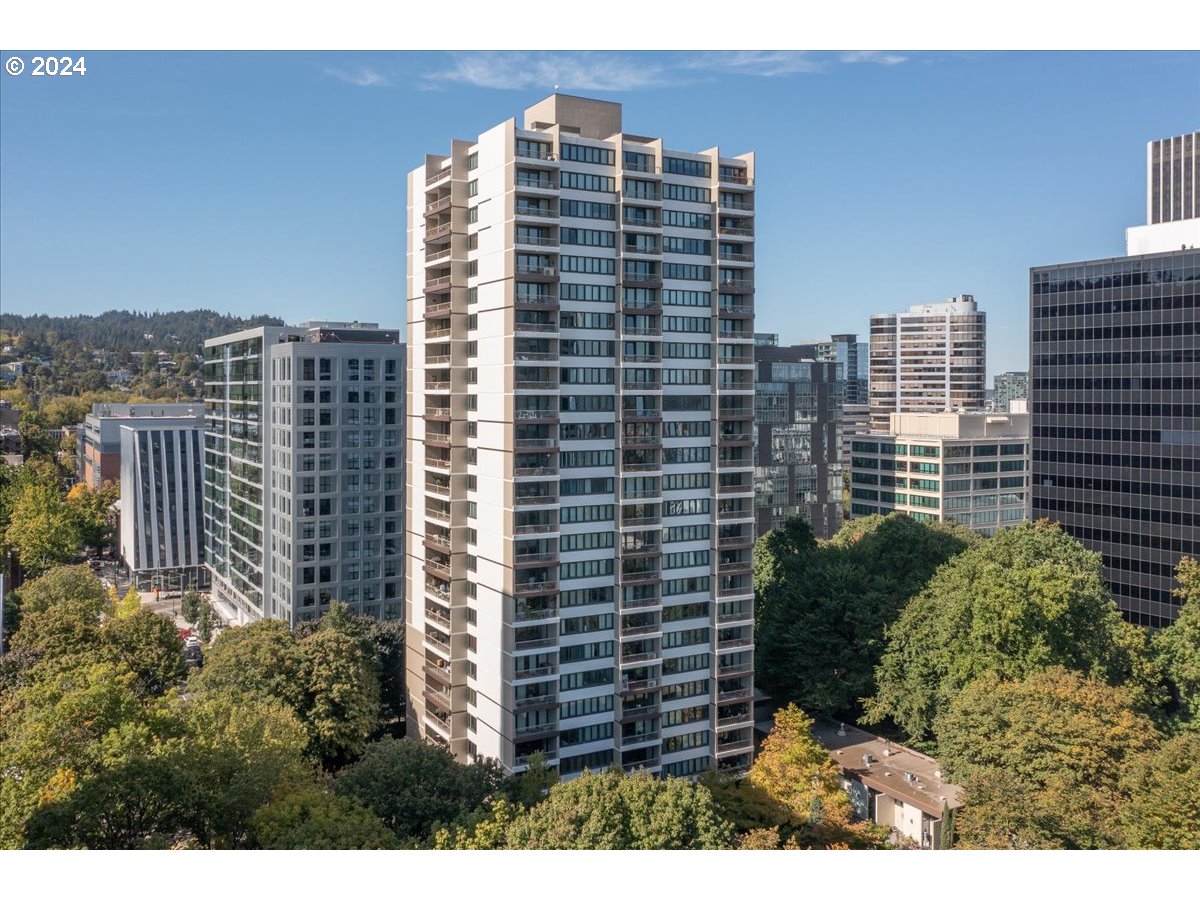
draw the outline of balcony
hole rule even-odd
[[[534,205],[522,204],[516,204],[514,210],[515,217],[528,217],[542,220],[559,218],[559,211],[553,207],[543,207]]]
[[[619,631],[621,639],[640,637],[651,635],[657,635],[662,629],[661,625],[657,624],[653,624],[634,627],[623,628]]]
[[[754,515],[753,509],[747,506],[737,505],[722,506],[718,507],[717,520],[723,520],[752,519]]]
[[[448,194],[427,204],[424,211],[426,217],[434,215],[446,209],[450,208],[452,201],[452,195]]]
[[[718,228],[718,234],[722,236],[747,237],[754,237],[754,229],[751,227],[744,227],[720,225]]]
[[[443,318],[450,314],[452,305],[449,299],[434,301],[427,300],[425,304],[424,315],[427,320],[432,319]],[[446,279],[450,276],[444,276]]]
[[[425,259],[425,264],[427,267],[434,266],[444,266],[451,256],[453,252],[451,246],[433,253],[427,253]]]
[[[556,163],[558,159],[556,154],[547,150],[544,151],[524,150],[519,149],[515,151],[515,156],[522,159],[532,160],[539,163],[547,163],[551,162]]]
[[[449,407],[435,406],[427,407],[423,417],[425,421],[431,421],[448,422],[451,418],[451,411]]]
[[[452,439],[449,433],[426,432],[425,441],[426,445],[450,448],[452,445]]]
[[[518,173],[515,177],[515,187],[521,190],[528,190],[545,191],[549,192],[558,191],[560,187],[558,180],[554,178],[537,178],[524,175]]]
[[[557,237],[525,235],[518,232],[514,239],[514,244],[518,246],[541,247],[559,247],[559,240]]]
[[[426,185],[430,186],[435,184],[442,180],[451,174],[451,167],[448,165],[443,168],[438,170],[431,175],[428,175],[426,181]]]
[[[750,675],[753,671],[753,660],[747,660],[745,661],[725,664],[717,666],[717,673],[718,677],[731,677],[737,675]]]
[[[554,294],[549,294],[533,296],[526,295],[522,296],[518,294],[514,298],[513,304],[515,309],[537,310],[546,310],[551,311],[556,310],[559,304],[559,298]],[[515,323],[519,330],[521,323]]]
[[[515,606],[513,621],[517,623],[542,622],[558,617],[558,606],[532,607],[519,603]]]
[[[514,757],[514,768],[518,768],[524,766],[528,766],[536,754],[525,754]],[[547,763],[557,760],[557,752],[553,750],[538,751]]]
[[[637,299],[631,300],[621,297],[621,311],[638,313],[649,312],[661,313],[662,309],[661,299],[657,295],[651,299]]]
[[[720,432],[718,440],[719,446],[749,446],[753,441],[753,435],[751,431],[737,432],[732,431],[730,432]],[[747,461],[746,465],[751,464]]]
[[[426,280],[425,289],[425,294],[440,294],[449,293],[451,286],[451,275],[445,275],[439,277]]]
[[[556,675],[558,669],[557,665],[548,665],[530,669],[519,669],[514,672],[514,681],[520,681]]]
[[[623,287],[638,288],[661,289],[663,285],[663,280],[661,276],[647,273],[633,273],[623,272],[621,276],[621,282]]]
[[[432,227],[427,227],[424,239],[426,244],[449,237],[452,231],[452,223],[448,222]]]
[[[753,743],[752,739],[740,739],[742,740],[723,742],[719,741],[716,745],[716,756],[722,756],[749,751],[753,748]]]
[[[746,170],[741,170],[731,171],[730,168],[722,166],[718,170],[718,178],[721,183],[748,186],[753,186],[753,181],[748,175]]]
[[[754,255],[745,253],[723,252],[718,255],[719,264],[729,262],[737,264],[742,263],[752,263],[754,260]]]
[[[527,281],[542,282],[546,283],[558,281],[558,269],[554,266],[540,266],[516,265],[514,270],[517,277]]]
[[[514,535],[526,535],[549,534],[559,531],[559,524],[556,521],[552,522],[540,522],[520,524],[515,524],[513,531]]]
[[[623,228],[628,228],[652,230],[660,230],[662,226],[662,222],[661,217],[656,216],[644,217],[631,217],[627,215],[622,218],[622,224]]]
[[[516,437],[514,440],[514,449],[519,450],[544,449],[554,449],[557,445],[557,438],[553,437]]]
[[[724,278],[718,282],[718,290],[723,293],[744,294],[752,294],[754,291],[754,284],[752,280],[741,278]]]
[[[744,212],[753,212],[754,208],[750,198],[740,199],[734,197],[723,195],[719,195],[718,200],[718,209],[727,209],[736,210]]]
[[[658,677],[635,680],[623,680],[621,684],[621,694],[630,694],[652,690],[658,690],[660,680]]]
[[[731,319],[745,318],[754,316],[754,306],[746,304],[723,304],[718,307],[718,318]]]
[[[556,693],[548,693],[539,695],[519,698],[514,701],[514,710],[524,710],[557,706],[558,700]]]
[[[556,505],[560,499],[556,492],[546,493],[518,494],[514,496],[514,506],[523,506]]]
[[[550,580],[534,581],[515,584],[513,592],[515,596],[528,596],[551,593],[556,593],[558,589],[558,582]]]
[[[753,695],[753,689],[749,687],[742,687],[717,693],[717,702],[720,703],[751,699]]]
[[[518,726],[515,730],[515,735],[516,739],[527,739],[535,737],[547,736],[558,732],[558,722],[548,722],[528,725],[524,726]]]
[[[514,379],[514,389],[519,390],[536,390],[540,391],[555,390],[559,389],[559,384],[557,380]]]

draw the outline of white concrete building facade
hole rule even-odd
[[[471,140],[453,141],[449,156],[431,156],[409,175],[408,238],[409,417],[408,698],[410,732],[446,746],[461,759],[489,756],[518,771],[539,751],[566,776],[614,764],[680,775],[750,763],[752,670],[754,154],[726,158],[715,148],[699,153],[668,151],[661,140],[623,133],[620,105],[557,94]]]

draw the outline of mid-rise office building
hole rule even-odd
[[[1103,556],[1105,578],[1128,620],[1153,627],[1167,626],[1180,612],[1173,571],[1182,555],[1200,556],[1200,343],[1200,215],[1196,205],[1198,132],[1148,144],[1147,224],[1127,230],[1129,256],[1031,268],[1031,388],[1034,457],[1033,515],[1058,520],[1066,531]]]
[[[1030,420],[1022,402],[1017,400],[1013,413],[963,412],[891,415],[887,434],[858,435],[852,443],[851,482],[851,508],[853,516],[902,512],[919,521],[956,521],[986,535],[1030,518]]]
[[[994,386],[991,398],[990,407],[992,411],[1004,412],[1009,410],[1009,406],[1012,401],[1027,400],[1029,391],[1029,372],[1006,372],[997,374],[994,378]]]
[[[448,747],[460,760],[481,754],[518,771],[539,751],[565,776],[612,765],[679,775],[750,764],[753,741],[753,484],[754,156],[671,150],[659,139],[624,133],[619,104],[555,94],[473,139],[453,141],[448,155],[432,155],[408,177],[408,321],[410,350],[408,692],[409,732]]]
[[[79,482],[98,489],[104,482],[118,480],[122,470],[121,445],[121,429],[125,424],[140,429],[146,420],[150,420],[154,427],[162,428],[193,425],[202,420],[204,410],[202,403],[95,403],[77,433],[77,477]]]
[[[761,334],[756,341],[755,370],[755,499],[756,535],[761,535],[796,516],[806,519],[819,538],[828,538],[840,527],[842,519],[842,412],[844,397],[843,364],[827,357],[821,360],[814,344],[780,347],[777,339],[767,342]]]
[[[904,313],[872,315],[871,319],[869,399],[872,431],[886,432],[892,412],[912,413],[983,410],[985,405],[986,335],[986,313],[978,310],[973,295],[963,294],[939,303],[915,305]]]
[[[206,563],[211,575],[213,601],[225,619],[240,623],[273,617],[290,623],[318,617],[336,599],[358,612],[386,619],[403,615],[403,462],[405,353],[397,332],[371,324],[319,322],[294,327],[264,326],[205,341],[205,404],[204,514]]]
[[[207,586],[209,577],[203,563],[203,414],[199,409],[190,425],[165,425],[151,418],[132,418],[120,428],[120,555],[138,589],[182,590]]]

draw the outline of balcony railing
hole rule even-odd
[[[451,173],[451,166],[447,166],[438,170],[433,175],[427,176],[426,186],[434,184]]]
[[[523,596],[557,592],[559,584],[555,581],[547,580],[545,581],[519,583],[514,585],[514,595]]]

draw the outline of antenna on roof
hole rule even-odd
[[[553,87],[553,88],[556,93],[559,89],[559,84],[555,83]]]

